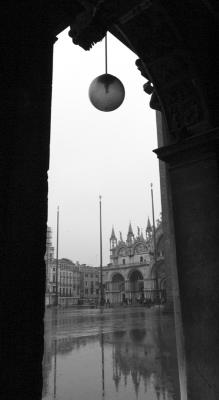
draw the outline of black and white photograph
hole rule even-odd
[[[164,1],[157,0],[24,0],[18,2],[10,1],[1,3],[1,68],[0,221],[0,311],[1,357],[0,400],[219,400],[219,110],[218,50],[219,6],[215,0]]]

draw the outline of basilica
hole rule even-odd
[[[105,299],[107,304],[144,304],[163,303],[166,299],[166,282],[165,265],[163,245],[163,237],[162,222],[158,221],[155,231],[155,241],[153,231],[149,218],[148,219],[147,227],[145,232],[145,236],[138,226],[137,231],[137,235],[134,235],[131,223],[130,222],[126,240],[123,240],[122,233],[120,232],[118,241],[113,227],[110,239],[110,262],[107,266],[103,268],[103,278],[105,290]]]

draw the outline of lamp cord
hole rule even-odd
[[[108,65],[107,50],[107,33],[106,31],[105,40],[105,73],[108,74]]]

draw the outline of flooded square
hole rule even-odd
[[[44,375],[43,400],[50,400],[54,399],[61,400],[110,400],[114,399],[123,400],[176,400],[180,399],[179,392],[178,369],[177,363],[174,324],[173,315],[163,314],[159,308],[147,309],[143,307],[119,307],[112,309],[64,308],[46,310],[45,319],[45,346],[43,366]]]

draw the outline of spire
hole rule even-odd
[[[114,227],[112,227],[112,231],[110,239],[110,246],[111,256],[112,254],[113,249],[117,246],[117,239],[115,234]]]
[[[112,227],[112,231],[111,235],[110,240],[116,240],[115,231],[114,230],[114,226]]]
[[[127,243],[129,246],[133,244],[134,240],[134,236],[131,224],[131,223],[130,221],[129,226],[127,237]]]
[[[148,231],[152,231],[152,229],[149,217],[148,216],[147,226],[146,230]]]
[[[134,237],[133,232],[131,224],[131,221],[129,224],[128,235],[133,235]]]
[[[146,239],[147,241],[152,239],[152,228],[149,217],[148,218],[146,232]]]

